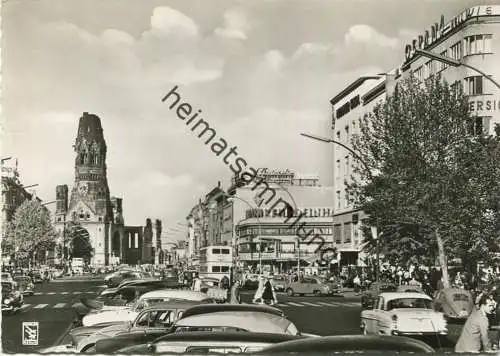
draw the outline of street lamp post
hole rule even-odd
[[[420,49],[415,49],[415,53],[428,58],[436,60],[454,67],[458,67],[462,66],[470,69],[480,74],[493,83],[496,87],[500,89],[500,84],[496,81],[490,76],[485,73],[481,70],[475,67],[461,61],[445,56],[440,55],[429,51]]]
[[[351,153],[353,157],[361,163],[365,169],[370,178],[370,180],[373,176],[371,170],[365,161],[361,157],[360,155],[351,148],[341,142],[332,139],[310,134],[302,133],[300,135],[314,140],[319,141],[326,143],[330,143],[338,145],[342,147]],[[334,225],[334,217],[332,223],[332,237],[334,237],[335,226]],[[339,260],[339,274],[340,272],[340,258]],[[335,211],[335,206],[333,208]],[[335,191],[332,193],[335,194]],[[378,254],[377,257],[378,260]],[[377,275],[378,277],[378,272]]]
[[[257,212],[256,218],[258,222],[259,229],[258,233],[259,239],[258,237],[259,247],[259,274],[262,274],[262,250],[261,252],[262,246],[261,240],[262,232],[262,225]],[[242,198],[235,195],[223,194],[228,198],[235,198],[241,201],[249,206],[252,211],[254,209],[252,205],[246,200]]]

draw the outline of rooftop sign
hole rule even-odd
[[[495,6],[488,5],[484,6],[478,6],[467,9],[446,24],[445,23],[443,14],[438,24],[437,22],[431,26],[430,30],[426,30],[424,34],[420,35],[409,44],[405,45],[405,55],[406,61],[410,60],[415,54],[415,49],[426,49],[444,36],[452,31],[470,18],[482,16],[495,16],[500,15],[500,6],[496,5]]]

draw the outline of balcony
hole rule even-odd
[[[274,252],[270,253],[268,252],[264,252],[260,255],[262,260],[297,260],[298,256],[298,252]],[[239,253],[237,257],[241,260],[254,261],[259,261],[259,252],[255,252],[251,253],[247,252],[245,253]],[[308,251],[300,251],[300,259],[307,259],[312,257],[316,255],[314,252]]]

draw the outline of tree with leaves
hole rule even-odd
[[[50,213],[37,199],[24,201],[16,210],[11,221],[7,222],[4,238],[2,241],[2,249],[10,251],[14,254],[16,260],[29,258],[31,260],[37,253],[54,247],[57,234],[52,224]]]
[[[459,257],[466,268],[473,269],[480,260],[486,260],[491,252],[496,251],[499,243],[500,161],[500,141],[498,135],[472,135],[469,129],[475,118],[469,110],[468,100],[459,86],[451,87],[439,77],[434,77],[423,83],[411,77],[399,83],[394,92],[364,117],[360,126],[361,134],[353,139],[352,145],[366,165],[355,164],[352,182],[346,182],[348,190],[357,206],[370,216],[369,223],[378,226],[380,239],[367,244],[374,246],[393,263],[421,263],[432,266],[438,257],[445,286],[449,286],[447,261]]]

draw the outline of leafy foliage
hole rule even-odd
[[[378,243],[382,253],[392,262],[433,264],[438,253],[437,236],[443,239],[443,252],[449,258],[461,258],[466,267],[473,268],[478,261],[487,259],[489,253],[496,249],[499,243],[500,211],[500,141],[498,136],[474,136],[469,133],[470,124],[474,118],[469,111],[468,99],[459,88],[452,88],[438,77],[423,83],[411,78],[399,83],[394,93],[363,118],[361,125],[361,134],[353,140],[352,146],[369,168],[370,172],[359,163],[355,165],[352,182],[345,182],[356,205],[370,215],[370,222],[377,225],[381,234]]]
[[[50,212],[36,200],[26,200],[17,208],[11,221],[5,224],[5,235],[2,244],[2,249],[13,251],[17,250],[17,258],[27,258],[37,251],[53,247],[57,234],[52,225]]]

